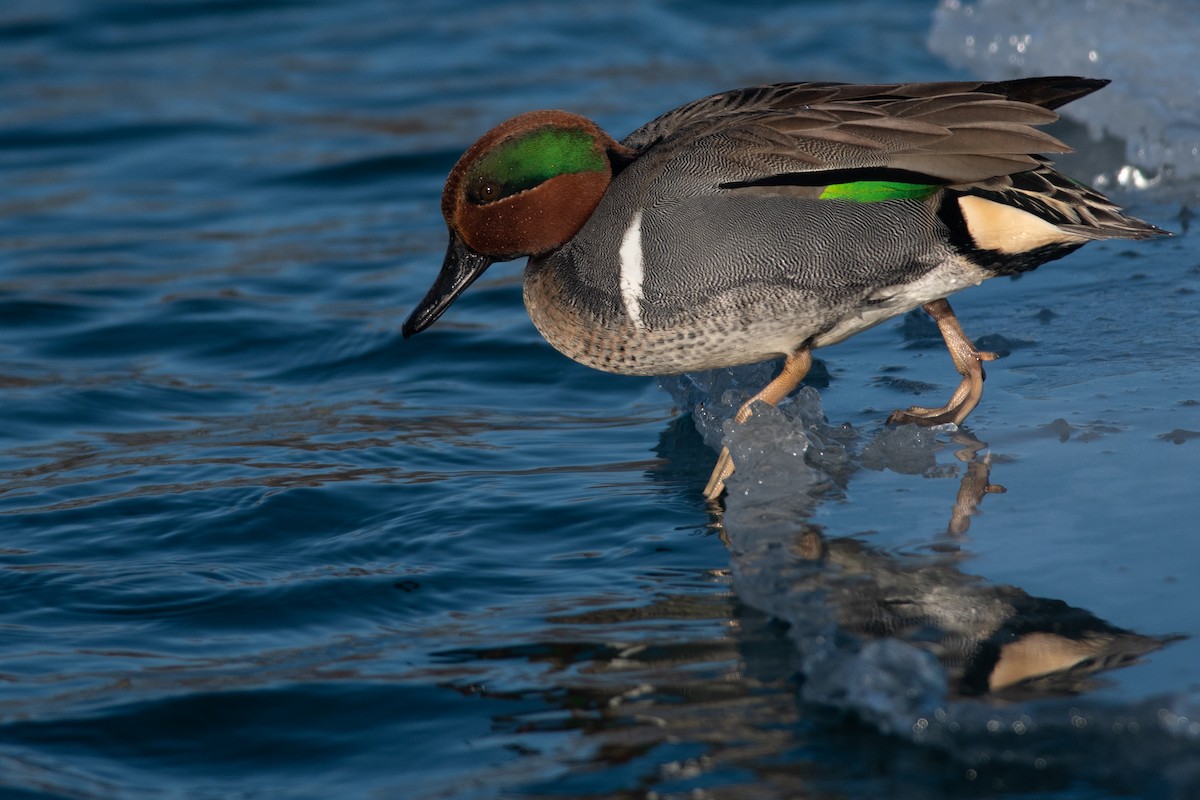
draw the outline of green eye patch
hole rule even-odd
[[[594,137],[584,131],[547,127],[532,131],[497,145],[472,166],[467,175],[467,197],[472,203],[480,205],[497,201],[532,188],[558,175],[593,171],[597,172],[608,170],[606,159],[596,146]]]

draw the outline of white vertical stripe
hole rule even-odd
[[[635,327],[640,328],[644,327],[641,317],[642,286],[644,278],[644,266],[641,233],[642,212],[638,211],[634,216],[629,227],[624,234],[619,251],[620,265],[620,289],[626,312]]]

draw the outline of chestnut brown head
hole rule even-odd
[[[492,129],[463,154],[450,174],[443,193],[442,210],[451,236],[445,262],[432,288],[403,325],[406,338],[429,327],[492,262],[541,255],[561,247],[576,234],[595,210],[613,177],[613,157],[629,158],[632,154],[586,118],[563,111],[537,111],[525,113]]]

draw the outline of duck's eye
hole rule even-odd
[[[480,179],[471,184],[467,192],[467,200],[476,205],[482,205],[497,201],[504,196],[500,183],[494,180]]]

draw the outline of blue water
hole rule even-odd
[[[821,354],[831,375],[820,399],[833,424],[849,423],[859,436],[838,479],[794,491],[798,510],[769,530],[752,506],[714,514],[699,495],[715,457],[675,398],[652,380],[603,375],[568,361],[539,339],[520,305],[520,265],[496,266],[431,330],[405,343],[398,326],[432,281],[446,242],[438,205],[443,178],[464,147],[498,120],[535,107],[570,107],[620,136],[666,109],[718,89],[787,78],[869,81],[963,78],[927,50],[932,2],[792,3],[309,2],[7,0],[0,9],[0,795],[17,798],[954,797],[1012,793],[1039,797],[1184,796],[1198,786],[1200,747],[1184,713],[1200,680],[1196,640],[1150,641],[1197,632],[1194,476],[1200,468],[1197,250],[1188,236],[1150,245],[1100,245],[1018,282],[990,282],[955,303],[968,332],[1006,337],[1012,354],[994,366],[972,430],[990,445],[992,479],[1009,491],[984,498],[966,536],[945,533],[966,463],[946,432],[925,469],[865,469],[856,447],[882,431],[886,411],[915,401],[896,376],[950,390],[945,352],[907,337],[899,320]],[[1138,658],[1091,681],[1005,701],[965,700],[981,714],[1046,712],[1044,755],[970,738],[924,741],[878,723],[860,694],[817,694],[812,641],[801,634],[840,587],[823,573],[771,560],[797,530],[818,531],[846,564],[874,558],[880,576],[934,559],[952,585],[1009,587],[1081,610],[1147,644]],[[1076,741],[1049,722],[1064,701],[1094,720],[1161,720],[1160,736],[1135,747],[1106,733]],[[1178,202],[1145,197],[1138,213],[1179,231]],[[870,635],[844,616],[831,630],[840,642]],[[881,688],[873,702],[895,720],[898,700]]]

